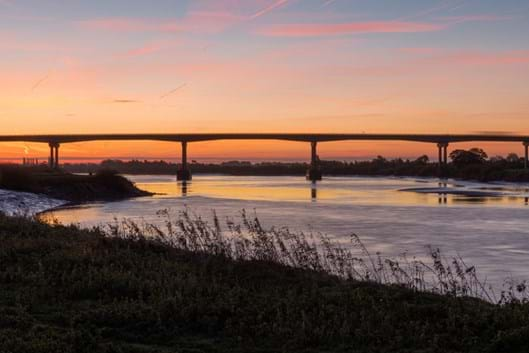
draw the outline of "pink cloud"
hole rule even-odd
[[[230,0],[218,0],[220,1],[199,3],[193,3],[191,8],[184,17],[176,19],[167,20],[153,19],[129,18],[104,18],[82,21],[78,23],[81,27],[92,30],[99,30],[117,32],[170,32],[219,33],[231,26],[247,21],[250,21],[266,15],[288,4],[289,0],[255,0],[242,2]]]
[[[438,31],[444,29],[444,25],[430,23],[416,22],[390,21],[369,21],[367,22],[357,22],[337,24],[295,24],[275,25],[261,29],[257,33],[268,36],[295,37],[308,37],[327,36],[351,34],[366,33],[399,33],[422,32]]]
[[[141,56],[157,52],[161,50],[163,46],[157,43],[151,43],[128,51],[124,53],[125,58],[126,57],[132,57]]]
[[[411,48],[401,48],[400,51],[405,52],[403,53],[422,55],[430,55],[438,53],[440,50],[439,48],[427,47],[413,47]]]
[[[179,19],[161,21],[152,19],[118,18],[103,18],[78,22],[82,27],[91,30],[99,30],[117,32],[167,32],[165,33],[180,32],[217,33],[240,21],[242,18],[227,12],[192,11],[185,18]]]
[[[480,52],[464,52],[446,55],[443,60],[450,62],[468,65],[494,65],[525,64],[529,63],[529,50],[521,50],[517,51],[495,52],[486,53]]]
[[[120,32],[129,32],[148,31],[153,30],[157,27],[151,23],[137,19],[123,18],[104,18],[100,19],[96,19],[78,22],[84,28],[95,30],[113,31]]]

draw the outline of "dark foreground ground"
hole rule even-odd
[[[327,352],[529,352],[529,306],[520,304],[494,305],[478,300],[416,293],[402,288],[342,280],[324,274],[293,269],[265,262],[238,262],[221,257],[181,251],[152,241],[108,238],[96,231],[84,231],[71,227],[51,226],[20,218],[8,218],[0,215],[0,352]]]
[[[0,166],[0,188],[42,194],[58,199],[69,201],[76,203],[91,201],[109,201],[135,197],[152,195],[152,194],[139,189],[131,182],[125,178],[112,172],[103,170],[92,175],[77,175],[62,171],[51,170],[45,166],[31,167],[23,167],[12,165]]]

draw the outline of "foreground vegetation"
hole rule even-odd
[[[46,166],[24,167],[13,165],[0,165],[0,188],[5,189],[43,194],[54,198],[73,202],[102,201],[120,199],[134,197],[151,195],[150,193],[140,190],[134,186],[134,184],[125,178],[113,172],[105,170],[101,170],[93,175],[76,175],[65,172],[50,169]]]
[[[459,179],[487,181],[500,181],[529,182],[529,170],[524,169],[524,160],[515,154],[510,154],[506,157],[496,156],[489,159],[485,152],[479,149],[465,150],[455,150],[450,154],[451,162],[444,169],[444,176]],[[380,156],[370,161],[320,161],[322,171],[326,175],[356,175],[375,176],[379,175],[390,176],[406,176],[437,177],[439,173],[436,161],[430,161],[426,155],[413,160],[405,160],[400,158],[389,160]],[[207,173],[219,173],[231,175],[294,175],[303,176],[309,167],[308,163],[290,163],[268,162],[256,163],[235,161],[216,164],[192,163],[189,167],[194,174]],[[71,164],[65,165],[66,169],[73,172],[91,172],[101,169],[108,169],[115,170],[123,174],[164,174],[175,175],[178,164],[161,161],[133,161],[107,160],[99,164]]]
[[[434,249],[431,265],[412,260],[403,265],[393,260],[384,261],[368,256],[367,250],[353,237],[353,248],[358,250],[358,256],[334,245],[323,236],[323,250],[317,250],[311,236],[292,233],[285,229],[264,230],[257,220],[244,217],[242,226],[229,221],[223,232],[217,218],[211,225],[185,211],[175,220],[170,219],[167,212],[160,212],[166,221],[165,229],[124,221],[113,224],[104,229],[84,230],[20,218],[0,217],[0,352],[448,352],[527,352],[529,348],[529,305],[524,303],[525,288],[516,288],[510,293],[503,293],[500,306],[468,296],[484,294],[475,280],[474,269],[459,261],[444,261]],[[421,288],[442,294],[419,292]]]

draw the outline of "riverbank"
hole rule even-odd
[[[116,237],[109,238],[97,230],[81,230],[75,227],[51,226],[27,219],[0,216],[0,347],[7,352],[322,352],[522,352],[529,350],[529,306],[515,302],[499,306],[478,299],[421,293],[400,287],[344,279],[315,270],[296,269],[268,261],[236,261],[217,253],[179,249],[161,240],[148,240],[140,236],[125,236],[115,227]]]
[[[12,190],[44,195],[54,199],[67,201],[73,203],[77,203],[95,201],[110,201],[143,196],[149,196],[153,194],[139,189],[131,182],[125,178],[112,172],[105,171],[101,171],[92,175],[77,175],[66,172],[51,170],[46,167],[41,166],[32,168],[16,166],[0,166],[0,189]]]

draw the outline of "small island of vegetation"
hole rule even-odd
[[[36,166],[32,167],[12,165],[2,165],[0,168],[0,189],[29,192],[33,193],[46,195],[53,198],[76,203],[80,202],[95,201],[109,201],[135,197],[152,195],[151,193],[138,189],[132,182],[113,171],[102,169],[92,175],[78,175],[59,170],[51,169],[44,165]]]

